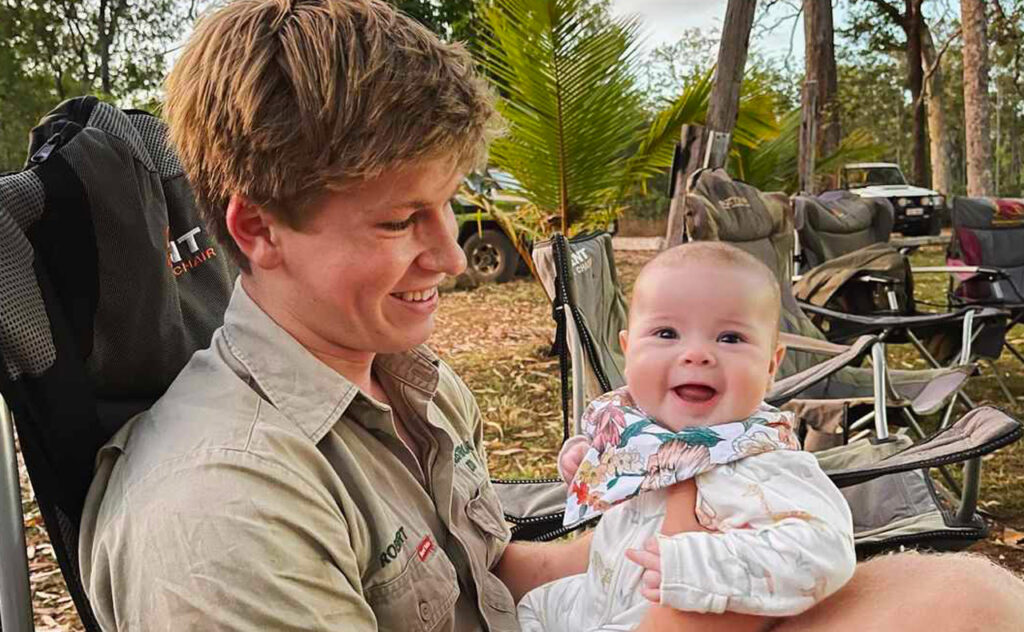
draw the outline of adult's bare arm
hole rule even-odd
[[[545,583],[564,577],[585,572],[587,567],[593,531],[566,542],[541,543],[513,542],[508,545],[495,571],[496,575],[507,585],[516,603],[529,591]]]

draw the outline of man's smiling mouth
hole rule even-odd
[[[437,286],[424,290],[393,293],[392,296],[406,302],[417,303],[429,301],[437,295]]]

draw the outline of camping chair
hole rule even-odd
[[[236,272],[228,257],[207,237],[179,161],[166,145],[166,129],[157,118],[142,112],[120,110],[89,96],[62,103],[33,130],[27,169],[0,177],[0,393],[12,412],[20,447],[60,568],[86,630],[98,630],[79,577],[78,550],[79,524],[97,450],[123,423],[157,399],[195,350],[206,347],[226,308]],[[0,609],[4,631],[32,630],[20,497],[10,416],[0,418],[2,446],[0,532]]]
[[[894,213],[891,203],[884,198],[864,198],[845,191],[830,191],[820,196],[798,195],[792,198],[797,239],[796,252],[799,274],[824,263],[873,244],[888,243],[894,221]]]
[[[953,233],[947,253],[947,267],[934,270],[951,273],[948,297],[950,308],[979,305],[997,307],[1010,312],[1009,320],[1003,325],[1005,333],[1024,320],[1024,200],[958,197],[954,199],[951,214]],[[999,339],[1001,344],[994,357],[1004,348],[1024,365],[1024,356],[1002,335]],[[1000,380],[1000,384],[1006,392],[1006,386]]]
[[[888,242],[893,222],[891,204],[883,198],[862,198],[843,191],[832,191],[817,197],[795,196],[793,200],[797,237],[795,247],[797,264],[804,263],[803,274],[796,275],[793,290],[798,301],[814,323],[831,341],[844,342],[865,334],[878,332],[882,326],[889,331],[887,341],[893,344],[910,343],[931,366],[942,367],[936,355],[948,361],[959,355],[963,320],[966,314],[963,303],[942,317],[918,312],[914,295],[913,270],[906,255],[910,248],[897,248]],[[973,316],[976,329],[972,333],[972,359],[991,363],[1000,353],[1007,312],[996,309],[977,309]],[[924,317],[881,323],[873,318],[851,318],[850,315],[873,317],[881,316]]]

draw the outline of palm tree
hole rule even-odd
[[[670,165],[673,147],[683,124],[703,121],[711,86],[711,73],[696,81],[654,116],[644,110],[643,97],[636,74],[639,61],[639,21],[633,17],[613,18],[590,0],[494,0],[482,11],[486,29],[481,41],[481,62],[500,94],[498,107],[508,125],[507,133],[495,141],[491,150],[491,164],[513,175],[523,187],[521,193],[530,203],[519,215],[519,220],[535,224],[535,234],[545,235],[556,229],[568,235],[607,222],[621,212],[630,193]],[[744,99],[733,139],[736,146],[754,146],[778,131],[769,100],[756,95]]]

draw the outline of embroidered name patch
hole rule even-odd
[[[403,548],[407,538],[403,526],[398,529],[395,533],[392,543],[387,546],[380,554],[380,563],[383,568],[391,562],[395,560]]]

